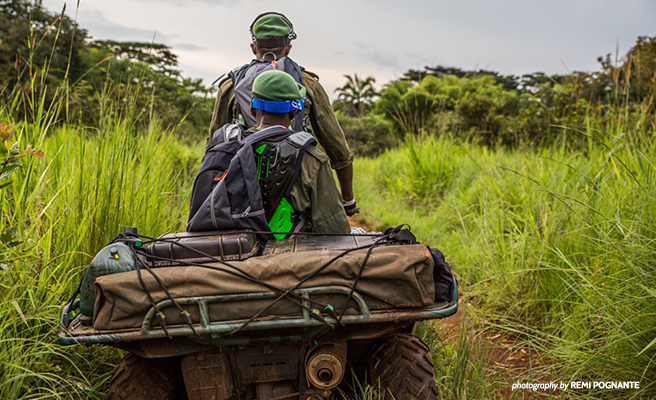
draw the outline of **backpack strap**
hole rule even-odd
[[[228,142],[233,140],[240,141],[246,136],[246,127],[240,124],[226,124],[214,132],[212,140],[213,147],[224,142]],[[208,151],[212,149],[211,147]]]
[[[306,216],[297,212],[292,205],[291,193],[301,171],[303,158],[306,150],[309,146],[316,144],[316,141],[313,136],[306,132],[296,132],[285,138],[285,142],[298,149],[297,161],[292,178],[289,183],[281,199],[269,221],[269,226],[273,232],[284,232],[295,233],[300,231],[304,226],[306,222]],[[278,239],[284,239],[287,235],[280,233],[273,235]]]
[[[243,145],[248,144],[252,145],[258,141],[264,140],[285,134],[289,134],[294,132],[286,128],[281,126],[274,126],[259,131],[250,135],[249,135],[242,140]]]
[[[288,197],[290,195],[294,185],[300,173],[302,162],[304,155],[305,151],[308,147],[312,145],[316,145],[317,141],[312,135],[306,132],[297,132],[284,139],[288,142],[299,149],[299,153],[298,160],[293,178],[285,192],[284,197]]]

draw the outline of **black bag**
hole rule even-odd
[[[455,279],[448,264],[445,260],[443,253],[439,250],[434,248],[429,249],[434,261],[434,268],[433,272],[435,292],[435,302],[451,301],[453,298],[454,283]]]
[[[437,249],[428,247],[434,261],[433,277],[435,292],[435,302],[448,302],[453,300],[453,292],[455,283],[455,279],[448,264],[445,260],[443,253]],[[388,235],[390,240],[401,243],[413,244],[418,243],[415,236],[411,232],[409,228],[403,228],[408,225],[403,224],[396,227],[387,229],[384,234]]]
[[[195,180],[191,200],[187,231],[192,232],[236,230],[249,230],[261,232],[271,232],[268,220],[278,204],[271,203],[271,180],[285,183],[285,191],[273,200],[278,201],[289,194],[300,169],[303,154],[306,147],[316,142],[309,133],[298,133],[282,127],[272,127],[252,134],[246,137],[244,126],[240,125],[228,124],[216,131],[213,138],[214,146],[206,152]],[[272,145],[268,153],[275,158],[279,150],[285,150],[288,156],[284,158],[293,164],[292,168],[287,168],[286,175],[278,171],[270,177],[260,179],[261,165],[255,161],[262,159],[255,156],[255,148],[264,143]],[[270,234],[262,233],[257,236],[263,242],[274,237]],[[268,199],[263,199],[262,186],[266,192]]]

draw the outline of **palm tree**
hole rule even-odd
[[[344,75],[348,82],[343,86],[334,90],[339,93],[337,98],[352,105],[358,118],[362,116],[362,105],[367,106],[372,104],[374,98],[378,95],[373,86],[376,78],[369,76],[362,80],[358,77],[357,73],[352,76],[348,75]]]

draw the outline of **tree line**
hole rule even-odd
[[[346,75],[346,84],[336,90],[339,98],[333,105],[354,151],[360,155],[371,156],[396,145],[407,135],[448,135],[490,146],[536,146],[561,142],[575,145],[585,140],[575,132],[592,120],[600,130],[619,114],[625,124],[654,124],[654,106],[656,95],[656,37],[639,37],[634,45],[623,57],[615,59],[609,54],[598,58],[599,71],[551,75],[536,73],[514,76],[486,70],[464,70],[456,67],[428,66],[421,70],[409,70],[399,79],[389,82],[379,92],[374,89],[375,78]],[[37,93],[49,102],[59,95],[66,99],[61,118],[87,126],[100,127],[115,116],[129,114],[136,125],[146,127],[154,120],[193,140],[204,134],[211,118],[213,99],[211,91],[200,79],[184,78],[178,69],[178,59],[169,46],[153,43],[96,40],[63,13],[51,13],[40,4],[23,0],[0,0],[0,95],[7,99],[18,92]],[[36,112],[25,99],[12,114],[36,119]]]
[[[373,79],[347,76],[348,82],[336,91],[339,97],[334,106],[355,150],[364,155],[374,155],[396,143],[408,134],[451,135],[489,146],[537,146],[563,142],[575,146],[585,141],[585,137],[576,133],[592,121],[597,129],[602,130],[620,114],[624,124],[650,124],[654,130],[654,110],[656,99],[656,37],[639,37],[632,48],[622,57],[615,60],[610,54],[598,58],[600,70],[592,72],[574,72],[564,75],[548,75],[540,72],[518,76],[483,70],[469,71],[458,68],[439,66],[407,71],[400,79],[387,83],[380,92],[373,91]]]
[[[213,100],[210,91],[200,80],[183,77],[178,69],[178,59],[169,46],[163,44],[138,42],[120,42],[108,40],[95,40],[63,12],[53,13],[44,8],[40,1],[34,3],[24,0],[0,0],[0,94],[7,98],[19,92],[31,93],[36,85],[48,104],[59,94],[66,96],[66,105],[60,118],[89,126],[98,126],[119,114],[133,114],[136,126],[147,126],[156,115],[158,122],[184,135],[206,134],[207,125],[211,118]],[[18,113],[24,115],[33,112],[25,101]]]

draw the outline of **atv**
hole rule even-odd
[[[63,307],[58,342],[63,345],[105,344],[130,352],[118,363],[110,383],[108,399],[199,399],[238,400],[327,399],[353,396],[357,386],[369,383],[379,390],[382,399],[439,399],[432,358],[426,344],[411,333],[417,321],[443,318],[453,315],[458,309],[457,284],[440,252],[417,243],[410,231],[399,226],[384,233],[357,233],[349,235],[298,235],[289,239],[273,239],[261,245],[256,232],[173,233],[154,238],[139,235],[135,228],[127,228],[92,260],[78,289]]]

